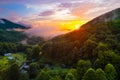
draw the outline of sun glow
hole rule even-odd
[[[62,22],[60,24],[61,29],[67,30],[71,31],[79,29],[82,24],[83,26],[83,24],[87,22],[85,21],[81,21],[76,20],[72,21],[68,21]]]
[[[79,25],[75,25],[75,29],[79,29],[81,27]]]

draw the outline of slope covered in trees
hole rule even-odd
[[[42,51],[43,51],[45,57],[51,60],[56,63],[65,64],[69,66],[76,67],[77,64],[76,64],[79,59],[88,60],[89,60],[94,68],[95,69],[102,68],[103,70],[106,64],[110,63],[114,66],[116,70],[118,75],[120,74],[119,69],[120,71],[120,61],[119,63],[120,57],[120,20],[120,8],[119,8],[112,11],[102,15],[96,18],[84,25],[79,28],[81,29],[62,35],[58,36],[49,41],[42,47]],[[90,69],[90,72],[92,72],[94,70]],[[105,73],[101,71],[100,73],[104,74]],[[105,80],[106,78],[106,76],[102,76],[104,77]],[[88,75],[87,73],[85,74],[90,76],[88,72]],[[99,72],[96,73],[99,74]],[[87,80],[87,78],[84,79]],[[119,79],[119,76],[118,77]]]
[[[85,59],[89,59],[94,62],[99,55],[97,54],[102,51],[105,51],[112,50],[110,51],[117,53],[115,54],[119,54],[119,48],[118,48],[120,44],[119,40],[120,32],[120,8],[115,10],[114,10],[101,16],[94,19],[81,27],[80,28],[79,30],[76,30],[67,34],[58,36],[54,38],[48,42],[43,46],[43,52],[47,54],[44,55],[49,55],[47,56],[53,59],[57,59],[55,60],[62,62],[68,61],[65,63],[69,63],[68,64],[73,62],[73,64],[75,60],[75,62],[80,58]],[[71,61],[71,62],[67,62],[69,61]],[[103,50],[102,49],[103,47]],[[67,60],[68,59],[70,60]]]

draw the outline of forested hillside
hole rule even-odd
[[[77,61],[81,59],[84,60],[89,60],[91,64],[91,67],[95,69],[98,69],[97,71],[99,71],[99,69],[97,68],[100,68],[104,70],[105,65],[110,64],[114,65],[115,68],[117,72],[117,78],[119,78],[120,72],[119,73],[120,69],[120,31],[120,8],[117,9],[102,15],[94,19],[86,24],[82,26],[81,26],[79,30],[76,30],[67,34],[56,37],[51,40],[45,44],[42,48],[44,55],[45,56],[51,60],[57,62],[61,64],[65,64],[69,66],[76,67],[77,63]],[[89,69],[84,76],[89,75],[89,77],[88,78],[90,77],[89,73]],[[83,79],[84,80],[99,80],[97,79]],[[93,70],[94,73],[93,69],[90,69],[90,74]],[[116,80],[114,79],[107,79],[110,80]],[[81,77],[81,78],[77,80],[80,80],[83,78]],[[84,73],[83,71],[82,76]],[[80,73],[79,76],[81,76]],[[88,75],[87,73],[88,71]]]

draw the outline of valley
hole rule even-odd
[[[120,80],[120,8],[117,8],[99,16],[86,23],[81,26],[80,25],[79,21],[74,24],[71,22],[70,28],[74,30],[65,34],[62,34],[54,37],[47,40],[40,36],[31,36],[27,34],[24,33],[25,30],[31,29],[32,28],[27,26],[27,27],[22,25],[22,24],[15,23],[6,19],[0,19],[0,80]],[[45,15],[51,15],[52,13],[55,15],[56,13],[50,11],[46,12],[42,13],[44,14],[39,14],[39,16],[43,15],[46,19]],[[71,15],[68,11],[67,14],[62,17],[65,17]],[[67,22],[66,25],[61,25],[64,27],[68,26]],[[53,18],[53,22],[54,20],[54,15],[49,18]],[[27,9],[31,8],[30,4],[27,8]],[[68,5],[65,7],[70,7],[70,5],[65,4]],[[63,14],[62,12],[59,14]],[[36,17],[35,15],[31,15]],[[47,30],[49,31],[49,27]]]

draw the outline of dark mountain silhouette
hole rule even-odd
[[[15,23],[6,19],[0,19],[0,29],[11,29],[15,28],[26,29],[30,27],[26,27],[22,25]]]

